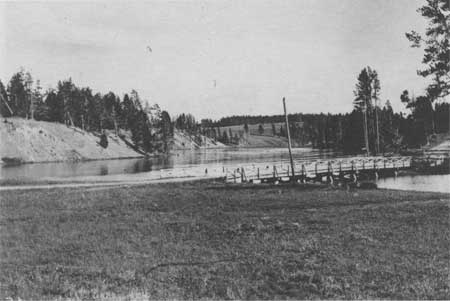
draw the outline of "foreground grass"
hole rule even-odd
[[[233,299],[338,298],[449,299],[450,225],[449,195],[442,194],[375,190],[350,192],[305,186],[234,186],[202,182],[165,184],[104,189],[89,188],[4,192],[0,193],[0,298],[17,297],[27,299],[141,297],[180,299],[196,298]]]

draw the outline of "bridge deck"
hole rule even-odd
[[[349,158],[324,160],[310,161],[294,160],[294,166],[295,178],[300,180],[315,179],[320,179],[324,177],[343,177],[362,173],[375,172],[379,173],[396,171],[404,169],[411,169],[414,158],[409,156],[407,157],[404,156],[400,157],[371,157]],[[283,163],[274,165],[260,164],[254,164],[226,171],[226,182],[251,182],[260,181],[265,182],[281,180],[289,181],[292,174],[290,164]],[[446,156],[437,156],[432,158],[428,157],[423,159],[431,166],[438,166],[444,163]]]

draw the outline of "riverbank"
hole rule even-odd
[[[70,127],[60,123],[56,123],[23,119],[24,118],[8,118],[6,122],[0,122],[0,159],[5,162],[24,163],[51,162],[76,161],[133,158],[143,157],[142,154],[138,153],[129,146],[125,141],[114,135],[108,134],[107,137],[108,144],[105,149],[99,144],[100,138],[94,134],[75,127]]]
[[[310,299],[314,298],[359,299],[387,298],[392,299],[450,299],[449,277],[450,214],[448,194],[382,190],[336,190],[320,185],[275,186],[263,185],[226,185],[219,183],[201,181],[103,189],[93,188],[72,188],[26,191],[0,192],[0,235],[1,239],[0,298],[44,299],[67,298],[112,298],[121,297],[163,299],[211,298],[216,299]]]

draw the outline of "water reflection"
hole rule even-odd
[[[140,160],[136,160],[132,167],[134,168],[130,169],[125,168],[124,171],[126,173],[136,173],[150,171],[152,170],[152,160],[146,159],[138,159]]]
[[[377,181],[378,188],[383,188],[404,190],[423,191],[442,192],[446,193],[450,193],[450,175],[425,175],[405,176],[394,178],[383,178]]]
[[[107,175],[108,173],[108,166],[106,165],[102,165],[100,168],[100,175]]]

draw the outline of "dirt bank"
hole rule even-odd
[[[0,121],[0,157],[2,161],[35,162],[91,160],[121,158],[140,157],[141,155],[125,144],[121,139],[114,135],[108,134],[108,145],[106,149],[99,145],[100,138],[93,134],[74,127],[69,127],[59,123],[53,123],[40,121],[28,120],[20,118],[8,118],[6,122]]]

